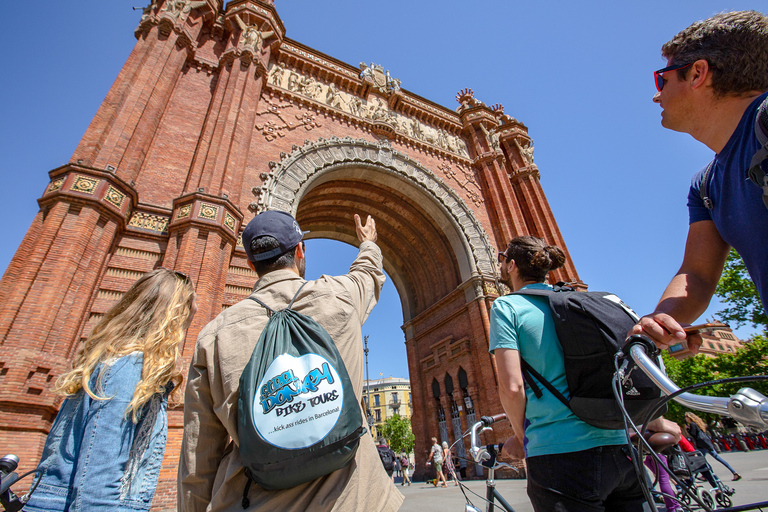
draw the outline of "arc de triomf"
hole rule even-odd
[[[188,365],[198,331],[223,309],[247,297],[257,277],[248,267],[238,233],[256,212],[274,208],[291,212],[311,235],[356,244],[352,216],[357,211],[375,217],[386,268],[402,300],[409,370],[412,387],[417,466],[423,469],[431,435],[452,441],[482,413],[500,413],[493,359],[488,353],[489,307],[498,294],[495,253],[514,235],[534,234],[566,248],[541,186],[527,127],[495,105],[486,106],[468,88],[457,93],[458,109],[450,110],[406,90],[388,71],[376,64],[352,66],[284,37],[285,27],[270,0],[157,0],[145,9],[135,33],[137,43],[69,162],[49,172],[50,182],[39,200],[40,209],[0,283],[0,408],[0,447],[6,452],[22,452],[27,466],[34,464],[61,401],[50,389],[94,324],[139,275],[160,265],[188,273],[197,285],[199,309],[183,346],[183,365]],[[182,421],[181,407],[169,411],[169,441],[154,509],[173,507]],[[553,276],[556,280],[579,281],[571,262]]]

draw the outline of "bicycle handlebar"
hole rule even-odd
[[[480,463],[491,458],[487,451],[483,447],[479,446],[479,433],[484,429],[496,422],[506,418],[506,414],[493,415],[495,416],[482,416],[480,420],[473,425],[471,429],[471,443],[470,454],[475,462]]]
[[[674,400],[686,407],[700,411],[728,416],[741,423],[762,430],[768,429],[768,398],[753,389],[744,387],[729,398],[704,396],[684,392],[674,397]],[[638,367],[667,395],[677,393],[680,389],[675,383],[671,381],[653,361],[649,355],[655,353],[657,349],[651,340],[642,335],[633,335],[627,341],[621,351]],[[628,377],[631,370],[627,372],[627,362],[619,371],[622,382]]]

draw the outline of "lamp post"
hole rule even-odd
[[[365,334],[364,339],[364,354],[365,358],[366,378],[366,392],[367,396],[366,401],[366,408],[367,420],[369,427],[369,429],[373,427],[373,418],[370,407],[370,384],[368,366],[368,356],[369,350],[367,346],[369,336]]]

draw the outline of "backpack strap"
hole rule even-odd
[[[768,157],[768,97],[761,104],[758,109],[755,121],[755,134],[761,146],[753,156],[748,173],[750,180],[763,190],[763,202],[768,209],[768,174],[762,169],[761,165]]]
[[[713,167],[714,163],[714,158],[713,161],[709,163],[702,177],[700,185],[700,196],[705,206],[708,210],[712,210],[714,205],[712,199],[708,196],[707,191],[707,185],[711,171]]]
[[[521,365],[523,369],[524,375],[527,373],[532,376],[537,380],[561,402],[570,410],[569,403],[565,396],[556,389],[550,382],[545,379],[524,360],[521,357]],[[542,393],[539,389],[538,394],[532,385],[532,388],[537,398],[541,398]]]
[[[293,298],[291,300],[289,304],[286,309],[291,309],[292,306],[294,302],[303,288],[308,282],[309,281],[305,281],[297,291]]]
[[[570,409],[568,401],[563,394],[558,391],[555,387],[535,370],[521,357],[521,368],[525,382],[532,390],[537,399],[541,398],[543,394],[539,387],[534,383],[537,381],[553,394],[561,402]],[[561,288],[568,289],[558,283],[558,287],[554,289],[524,289],[513,292],[510,294],[538,296],[550,298],[552,295],[557,294]]]
[[[269,307],[264,303],[260,300],[252,296],[247,297],[256,302],[266,309],[269,317],[270,317],[276,312]],[[303,288],[307,283],[309,281],[305,281],[298,290],[291,300],[289,304],[286,309],[291,309],[294,302]]]

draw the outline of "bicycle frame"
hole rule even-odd
[[[487,468],[488,472],[486,483],[486,512],[494,512],[496,507],[496,503],[507,512],[516,512],[496,489],[495,476],[495,470],[500,467],[513,467],[507,464],[496,462],[495,448],[492,454],[487,447],[479,445],[479,434],[486,429],[490,429],[490,425],[495,422],[506,418],[506,414],[500,414],[492,417],[484,416],[477,422],[473,425],[470,431],[471,441],[470,454],[475,462],[483,464]],[[470,504],[469,499],[466,508],[466,512],[480,512],[480,510]]]

